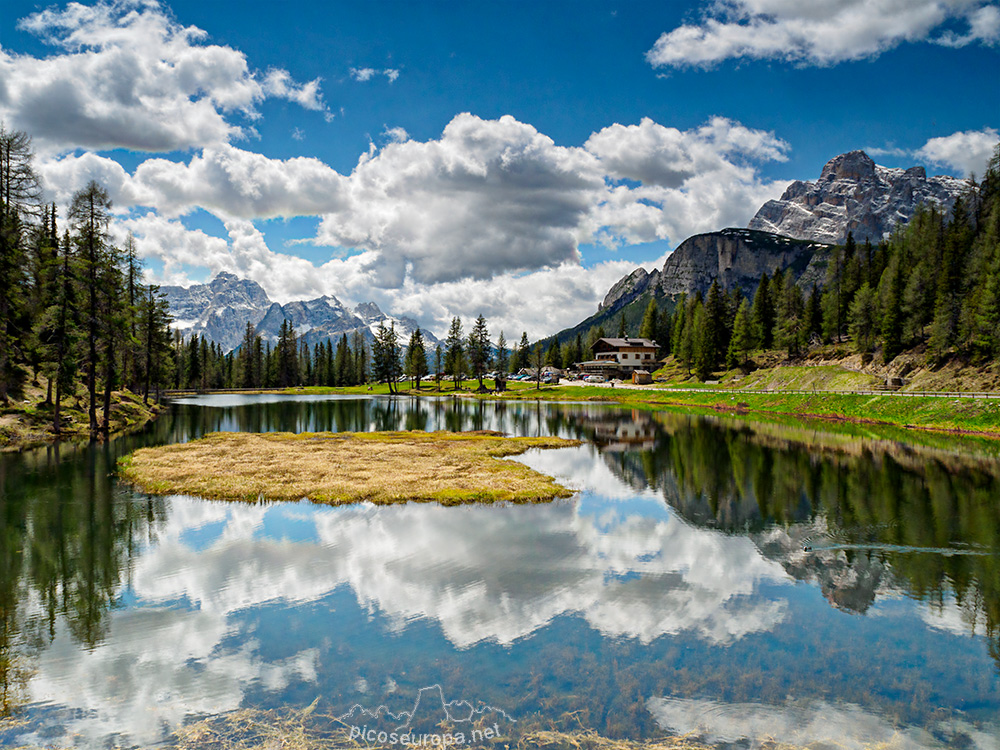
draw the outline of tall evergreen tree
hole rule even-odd
[[[425,345],[422,333],[418,326],[411,335],[408,345],[405,359],[406,365],[406,374],[413,382],[414,387],[419,390],[421,380],[428,372],[427,359]]]
[[[776,289],[780,289],[775,340],[776,345],[785,349],[789,357],[797,356],[805,346],[807,339],[807,329],[805,323],[805,302],[800,288],[794,281],[792,271],[789,267],[784,274],[776,276]]]
[[[646,308],[639,330],[639,337],[651,340],[656,341],[659,328],[659,309],[655,300],[651,298]]]
[[[563,364],[562,359],[562,352],[557,339],[553,338],[548,349],[547,348],[545,359],[545,364],[558,369],[562,369]]]
[[[25,302],[26,238],[24,226],[37,212],[41,198],[41,188],[32,164],[34,156],[30,137],[22,131],[10,131],[0,122],[0,405],[7,406],[10,396],[19,396],[25,375],[14,358],[25,337],[23,313]]]
[[[775,305],[772,297],[770,280],[766,272],[763,272],[757,287],[752,305],[752,318],[755,330],[754,337],[756,344],[762,349],[770,349],[773,345],[773,334],[775,310]]]
[[[516,351],[516,355],[512,359],[513,361],[511,371],[515,373],[524,369],[530,367],[530,346],[526,331],[522,332],[522,335]]]
[[[457,316],[452,319],[445,345],[446,351],[445,370],[453,378],[454,390],[458,390],[465,371],[466,364],[465,359],[464,340],[462,329],[461,319]]]
[[[727,367],[732,368],[737,366],[746,369],[749,361],[749,355],[754,347],[754,329],[750,305],[744,297],[741,301],[734,320],[732,333],[727,350],[726,361]]]
[[[848,313],[850,335],[858,351],[862,353],[869,352],[874,348],[878,331],[878,313],[875,294],[866,281],[858,290],[851,302]]]
[[[498,339],[496,351],[496,368],[495,389],[498,391],[506,391],[506,377],[510,362],[510,355],[504,333],[501,329]]]
[[[94,180],[73,196],[68,215],[79,246],[86,311],[85,332],[87,344],[87,378],[89,427],[92,435],[98,431],[96,390],[97,386],[98,349],[102,325],[100,310],[102,299],[110,290],[100,287],[101,270],[105,263],[109,237],[108,228],[112,203],[107,191]]]
[[[478,388],[480,392],[485,390],[483,379],[492,362],[492,345],[489,339],[489,334],[486,320],[483,316],[479,315],[472,330],[469,335],[467,344],[468,360],[474,375],[478,381]]]

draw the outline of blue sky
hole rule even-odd
[[[117,200],[119,232],[134,231],[153,280],[174,283],[204,281],[222,269],[257,279],[277,301],[333,294],[350,304],[373,299],[388,311],[411,315],[440,335],[452,315],[485,315],[509,334],[547,335],[592,313],[610,284],[640,262],[650,267],[690,234],[746,223],[763,200],[778,196],[791,179],[815,179],[828,158],[861,147],[886,166],[926,165],[931,173],[981,172],[1000,125],[1000,7],[984,0],[732,0],[721,2],[240,2],[126,2],[53,5],[8,0],[0,38],[0,118],[34,135],[40,172],[60,204],[91,177],[106,183]]]

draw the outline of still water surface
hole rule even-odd
[[[1000,748],[1000,462],[950,449],[928,451],[852,435],[596,405],[388,399],[215,396],[182,400],[146,431],[102,446],[54,448],[0,457],[0,712],[14,718],[0,725],[0,745],[151,745],[185,722],[246,707],[299,709],[312,703],[333,716],[383,706],[406,712],[436,684],[443,699],[488,707],[508,735],[530,725],[593,729],[603,734],[638,739],[668,732],[694,732],[710,742],[834,743],[845,748],[888,741],[892,746]],[[442,507],[430,504],[330,508],[309,503],[239,504],[141,494],[114,480],[116,458],[142,445],[184,441],[215,430],[286,430],[493,429],[519,435],[552,434],[586,439],[582,447],[530,453],[517,458],[579,491],[573,498],[540,505]]]

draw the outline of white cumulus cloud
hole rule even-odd
[[[957,132],[947,136],[931,138],[914,153],[917,157],[931,163],[953,167],[957,169],[965,176],[973,174],[980,178],[984,173],[989,160],[1000,141],[1000,134],[995,128],[985,128],[978,131],[969,131]]]
[[[728,59],[776,59],[803,64],[826,65],[874,57],[905,42],[927,41],[954,47],[977,43],[995,44],[1000,38],[1000,13],[994,3],[981,0],[717,0],[708,5],[701,19],[678,27],[661,35],[646,57],[654,67],[709,67]],[[957,26],[964,30],[959,33],[948,26]]]
[[[275,69],[262,76],[251,70],[243,53],[230,47],[208,44],[203,29],[178,24],[154,0],[111,0],[88,6],[73,2],[61,9],[47,9],[23,19],[19,25],[59,51],[43,58],[0,51],[0,116],[9,126],[32,133],[40,150],[65,152],[77,148],[98,150],[120,148],[151,152],[170,152],[223,143],[252,134],[249,124],[257,115],[256,106],[267,97],[286,98],[312,110],[325,111],[317,80],[303,84],[294,81],[286,71]]]

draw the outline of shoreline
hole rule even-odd
[[[951,393],[929,394],[821,391],[756,391],[706,387],[702,388],[622,385],[614,387],[586,384],[574,381],[534,388],[534,383],[521,387],[508,382],[509,390],[502,393],[477,393],[470,389],[455,390],[426,388],[401,390],[396,397],[451,397],[480,400],[603,403],[652,409],[676,408],[770,419],[798,419],[900,429],[907,431],[1000,440],[1000,394],[982,397]],[[168,398],[182,398],[187,396],[228,394],[237,395],[310,395],[389,396],[387,385],[379,384],[368,390],[366,386],[350,387],[300,387],[284,389],[239,389],[220,391],[172,391]]]
[[[0,453],[16,453],[61,443],[100,442],[141,429],[160,416],[169,407],[164,403],[143,403],[141,396],[126,390],[113,392],[111,429],[106,433],[100,432],[95,435],[91,433],[88,426],[82,427],[86,418],[85,410],[73,403],[78,401],[74,396],[62,405],[62,417],[65,427],[59,435],[51,432],[52,406],[45,404],[43,398],[27,399],[0,410]],[[103,419],[103,409],[98,409],[99,422]]]

